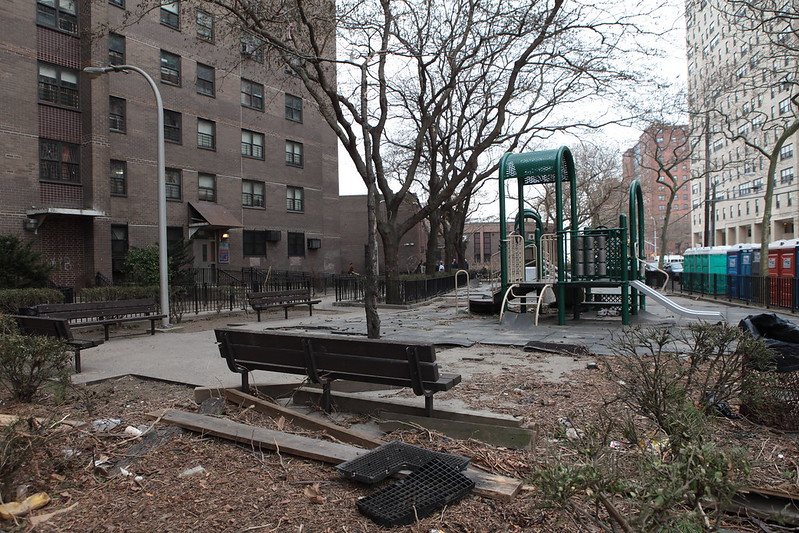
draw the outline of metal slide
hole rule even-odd
[[[717,311],[697,311],[686,308],[676,303],[656,290],[648,286],[640,280],[633,280],[629,282],[631,287],[652,298],[674,312],[687,317],[691,318],[707,320],[726,320],[722,313]]]

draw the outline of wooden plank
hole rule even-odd
[[[324,432],[341,441],[363,447],[367,449],[371,449],[386,443],[381,440],[353,430],[348,429],[326,421],[306,415],[279,405],[262,400],[234,389],[226,389],[224,393],[227,400],[239,406],[251,406],[258,411],[276,417],[283,417],[299,427]]]
[[[291,454],[334,464],[338,464],[368,452],[350,445],[340,444],[275,431],[234,422],[230,420],[174,410],[166,410],[162,412],[148,413],[148,417],[179,426],[207,435],[211,435],[241,443]],[[475,493],[485,497],[507,501],[511,499],[521,490],[522,481],[469,468],[463,474],[475,481]]]
[[[514,449],[531,449],[534,445],[537,437],[535,430],[517,427],[506,427],[465,421],[461,420],[457,421],[438,418],[385,412],[381,414],[382,421],[378,422],[379,428],[384,431],[390,431],[407,429],[424,428],[439,432],[451,438],[466,440],[473,439],[489,444]]]
[[[341,410],[353,413],[368,414],[388,412],[407,414],[421,417],[425,416],[424,408],[401,401],[389,401],[368,397],[355,393],[336,392],[332,391],[333,404]],[[470,411],[441,408],[436,406],[431,417],[457,421],[461,421],[508,427],[521,427],[522,420],[513,416],[493,413],[477,413]],[[308,387],[302,387],[293,394],[293,401],[298,404],[317,404],[321,395],[321,391]]]

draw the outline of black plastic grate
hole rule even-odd
[[[407,477],[398,481],[375,493],[363,498],[356,503],[360,512],[378,524],[385,526],[409,525],[425,517],[468,494],[474,487],[474,482],[446,463],[438,459],[433,459],[421,468]]]
[[[363,455],[349,461],[340,464],[335,467],[341,475],[369,484],[378,482],[404,469],[417,470],[434,459],[438,459],[458,471],[465,469],[469,465],[470,459],[462,456],[432,451],[398,441],[391,441]]]

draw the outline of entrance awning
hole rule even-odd
[[[189,228],[195,231],[199,229],[219,229],[240,228],[245,226],[233,215],[223,207],[219,205],[210,203],[195,203],[189,202]]]

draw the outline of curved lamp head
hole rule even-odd
[[[89,77],[93,79],[98,77],[105,73],[115,71],[121,71],[122,69],[117,66],[99,67],[94,67],[90,66],[83,69],[83,70]]]

